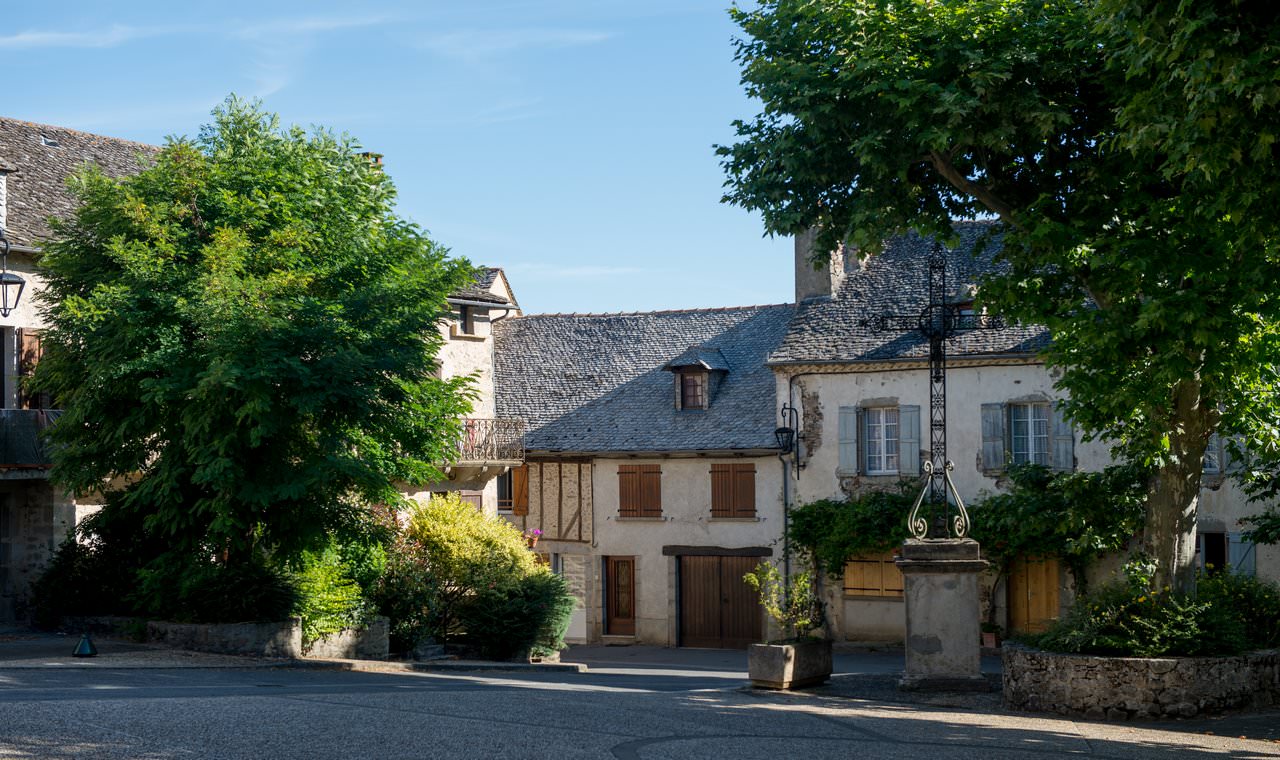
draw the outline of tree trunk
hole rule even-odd
[[[1200,382],[1196,379],[1181,382],[1174,388],[1173,413],[1170,418],[1170,450],[1165,460],[1152,478],[1146,507],[1145,550],[1157,564],[1153,584],[1156,589],[1170,588],[1184,592],[1193,591],[1195,583],[1195,569],[1196,517],[1205,450],[1217,418],[1216,409],[1202,407],[1200,396]]]

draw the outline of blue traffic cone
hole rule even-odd
[[[88,633],[83,633],[79,643],[73,653],[73,657],[91,657],[97,655],[97,650]]]

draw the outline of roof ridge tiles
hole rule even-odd
[[[54,125],[6,116],[0,116],[0,122],[10,122],[15,124],[38,128],[44,130],[53,130],[70,133],[100,140],[106,140],[117,143],[129,144],[155,151],[161,150],[163,146],[156,145],[139,141],[96,133],[64,126]]]
[[[794,306],[794,303],[774,303],[770,304],[742,305],[738,306],[674,309],[646,311],[592,312],[562,312],[527,314],[520,319],[528,319],[542,317],[609,317],[704,313],[719,313],[757,309]]]

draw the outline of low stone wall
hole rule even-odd
[[[385,617],[376,617],[367,626],[360,628],[347,628],[316,640],[307,650],[306,655],[311,658],[328,659],[353,659],[386,660],[389,655],[389,619]]]
[[[1003,654],[1003,694],[1007,707],[1097,719],[1118,720],[1187,717],[1246,707],[1264,707],[1280,704],[1280,650],[1267,650],[1229,657],[1130,658],[1050,653],[1006,643]]]
[[[270,623],[194,624],[151,621],[147,625],[147,640],[176,648],[215,653],[290,658],[302,657],[301,621],[295,618],[289,621]]]

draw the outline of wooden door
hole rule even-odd
[[[635,635],[635,587],[634,576],[635,566],[634,557],[606,557],[606,635]]]
[[[756,593],[741,578],[759,562],[758,557],[682,556],[680,562],[680,645],[687,647],[716,648],[744,648],[759,641],[762,634],[761,613]]]
[[[1009,626],[1016,632],[1032,633],[1044,631],[1059,615],[1059,590],[1060,568],[1057,558],[1034,557],[1015,560],[1010,569],[1008,581]]]

